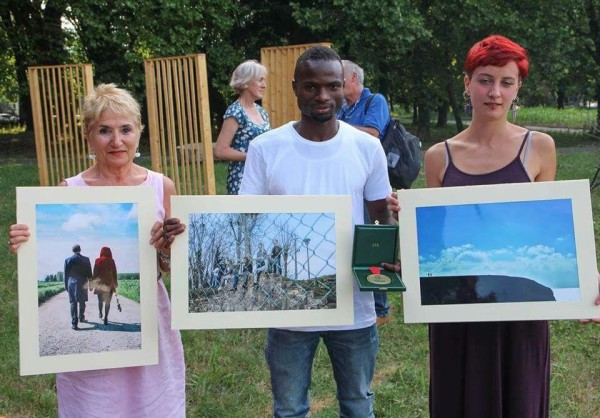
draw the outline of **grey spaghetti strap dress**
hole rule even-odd
[[[430,417],[435,418],[547,418],[549,413],[550,355],[549,328],[548,321],[511,321],[507,322],[442,323],[429,325],[430,359]],[[453,164],[448,143],[446,145],[448,164],[442,183],[444,187],[455,186],[526,182],[530,181],[520,157],[529,137],[529,131],[525,136],[517,155],[508,165],[496,171],[479,175],[464,173]]]

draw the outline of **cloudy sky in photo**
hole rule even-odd
[[[422,207],[416,209],[418,236],[419,268],[421,277],[432,276],[481,275],[487,274],[526,277],[552,288],[579,288],[572,206],[570,198],[547,200]]]
[[[105,246],[110,247],[119,273],[139,273],[138,226],[137,204],[131,203],[110,203],[108,204],[36,204],[36,225],[38,257],[37,280],[43,280],[47,274],[55,274],[59,271],[63,271],[65,259],[72,255],[72,246],[78,243],[81,247],[81,254],[88,257],[93,268],[95,259],[99,257],[100,249]]]

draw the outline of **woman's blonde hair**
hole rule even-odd
[[[111,83],[109,84],[100,84],[90,93],[85,97],[83,105],[84,129],[88,134],[94,123],[98,121],[102,112],[108,110],[125,115],[132,116],[136,127],[141,134],[144,127],[141,122],[141,107],[129,91],[116,86],[116,84]]]
[[[248,87],[248,84],[253,81],[258,80],[263,77],[266,77],[267,73],[266,68],[255,60],[246,60],[237,67],[234,71],[231,78],[230,85],[239,94]]]

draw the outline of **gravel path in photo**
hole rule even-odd
[[[85,321],[78,324],[79,330],[71,330],[70,306],[67,291],[62,292],[51,298],[38,307],[40,343],[40,356],[47,356],[140,349],[141,341],[140,304],[124,297],[118,296],[123,312],[118,312],[116,300],[114,294],[111,302],[107,325],[103,325],[103,320],[99,318],[97,295],[89,292],[85,312]]]

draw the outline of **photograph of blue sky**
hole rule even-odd
[[[572,203],[570,199],[545,200],[422,207],[417,207],[416,212],[420,277],[470,275],[504,275],[528,278],[553,289],[579,289],[579,285],[573,219]]]
[[[99,257],[100,249],[105,246],[110,247],[119,273],[139,273],[138,226],[137,203],[111,203],[109,204],[37,204],[35,213],[36,217],[36,226],[38,257],[37,279],[42,280],[48,275],[63,271],[65,259],[72,255],[72,248],[74,244],[79,244],[82,250],[81,254],[88,257],[93,267],[95,259]]]

